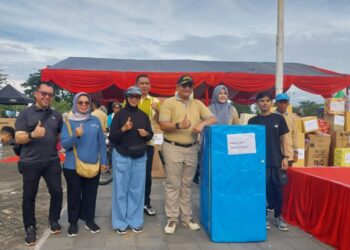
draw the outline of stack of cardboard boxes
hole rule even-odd
[[[332,139],[330,153],[330,158],[329,165],[340,166],[350,166],[350,118],[350,112],[345,110],[345,100],[342,98],[327,98],[325,105],[325,119],[329,122],[330,126],[330,132]]]
[[[313,116],[305,117],[299,119],[297,127],[298,129],[298,136],[297,140],[298,144],[298,158],[302,154],[302,150],[299,145],[304,145],[305,155],[304,165],[302,165],[303,162],[298,160],[298,162],[294,163],[293,166],[328,166],[329,157],[329,153],[330,143],[331,139],[329,135],[318,132],[320,130],[317,117]]]
[[[314,166],[333,166],[350,167],[350,102],[347,106],[344,98],[329,98],[325,100],[324,119],[329,123],[329,134],[320,131],[318,119],[316,116],[311,116],[300,118],[296,118],[297,138],[298,161],[292,165],[295,167]],[[247,120],[253,115],[244,114],[241,118],[241,124],[246,124]]]

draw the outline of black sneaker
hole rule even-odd
[[[91,231],[91,233],[97,233],[101,231],[100,227],[93,221],[89,222],[86,222],[85,227],[87,229]]]
[[[123,235],[127,234],[127,229],[118,229],[116,230],[118,234]]]
[[[50,230],[52,234],[57,234],[61,232],[61,228],[60,224],[56,221],[52,221],[51,223],[50,221]]]
[[[76,224],[70,224],[69,228],[68,229],[68,237],[76,237],[78,234],[78,225]]]
[[[143,227],[139,227],[137,228],[132,228],[132,231],[135,233],[141,233],[143,229]]]
[[[34,246],[36,243],[36,229],[35,227],[31,225],[32,226],[28,226],[25,230],[26,231],[25,244],[27,246]]]
[[[156,214],[156,212],[154,208],[150,205],[145,205],[144,208],[144,213],[148,215],[149,216],[155,216]]]

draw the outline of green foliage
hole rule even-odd
[[[293,112],[300,113],[304,116],[316,116],[317,114],[317,109],[321,108],[325,105],[323,104],[319,104],[312,101],[307,101],[309,100],[305,101],[299,102],[299,106],[293,108]]]
[[[74,94],[73,94],[66,90],[58,86],[59,85],[52,84],[54,91],[55,96],[52,105],[52,107],[61,112],[64,112],[70,110]],[[41,73],[39,70],[38,72],[31,74],[30,75],[26,82],[22,83],[21,86],[25,89],[24,92],[29,97],[34,99],[34,93],[37,87],[40,85],[41,81]]]

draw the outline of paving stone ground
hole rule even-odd
[[[145,217],[145,225],[144,230],[140,235],[129,231],[127,235],[121,236],[114,231],[111,226],[111,184],[99,187],[96,216],[96,222],[101,226],[102,230],[99,234],[92,234],[84,228],[84,224],[80,221],[78,237],[69,238],[66,233],[68,226],[66,209],[63,210],[61,221],[63,229],[60,235],[50,235],[47,229],[47,222],[49,199],[45,182],[41,182],[37,200],[36,212],[38,223],[38,235],[41,239],[36,247],[28,248],[23,244],[24,238],[22,219],[21,202],[22,188],[21,177],[16,168],[16,164],[8,164],[0,163],[0,243],[0,249],[13,249],[18,250],[31,249],[52,250],[109,249],[113,249],[172,250],[190,250],[194,249],[209,250],[259,250],[263,249],[270,250],[325,250],[334,248],[320,242],[308,234],[295,227],[291,227],[289,232],[282,232],[272,226],[268,233],[268,238],[266,242],[246,243],[212,243],[204,230],[193,232],[179,225],[174,235],[164,235],[163,230],[166,220],[164,209],[163,179],[154,179],[152,190],[152,203],[158,214],[154,217]],[[196,220],[198,215],[198,203],[199,199],[198,188],[195,188],[193,198]]]

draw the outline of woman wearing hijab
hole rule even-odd
[[[144,221],[143,214],[145,187],[146,163],[147,158],[146,153],[146,142],[152,139],[153,133],[148,116],[142,111],[138,107],[142,94],[140,88],[134,86],[127,89],[125,93],[126,105],[121,111],[114,116],[110,129],[109,140],[113,143],[114,147],[112,155],[113,175],[112,212],[112,227],[120,234],[126,234],[129,227],[134,233],[141,233],[143,228]]]
[[[219,85],[215,87],[215,88],[212,95],[211,105],[208,107],[215,116],[217,120],[217,124],[228,124],[226,125],[235,124],[239,124],[239,118],[238,113],[235,107],[232,106],[228,101],[228,91],[226,86],[222,85]]]
[[[76,172],[76,162],[73,150],[73,145],[76,147],[78,158],[84,162],[93,164],[100,161],[102,168],[106,168],[107,159],[105,139],[100,122],[97,117],[90,115],[91,98],[88,94],[81,92],[74,96],[72,111],[67,120],[71,126],[72,136],[69,132],[66,123],[63,124],[61,139],[61,143],[66,151],[66,157],[63,169],[64,174],[67,184],[68,218],[70,225],[68,229],[68,236],[73,237],[78,235],[78,220],[81,219],[85,221],[85,228],[91,231],[91,233],[96,233],[100,232],[100,228],[94,221],[95,217],[96,199],[99,180],[99,174],[92,178],[86,178],[79,176]]]

